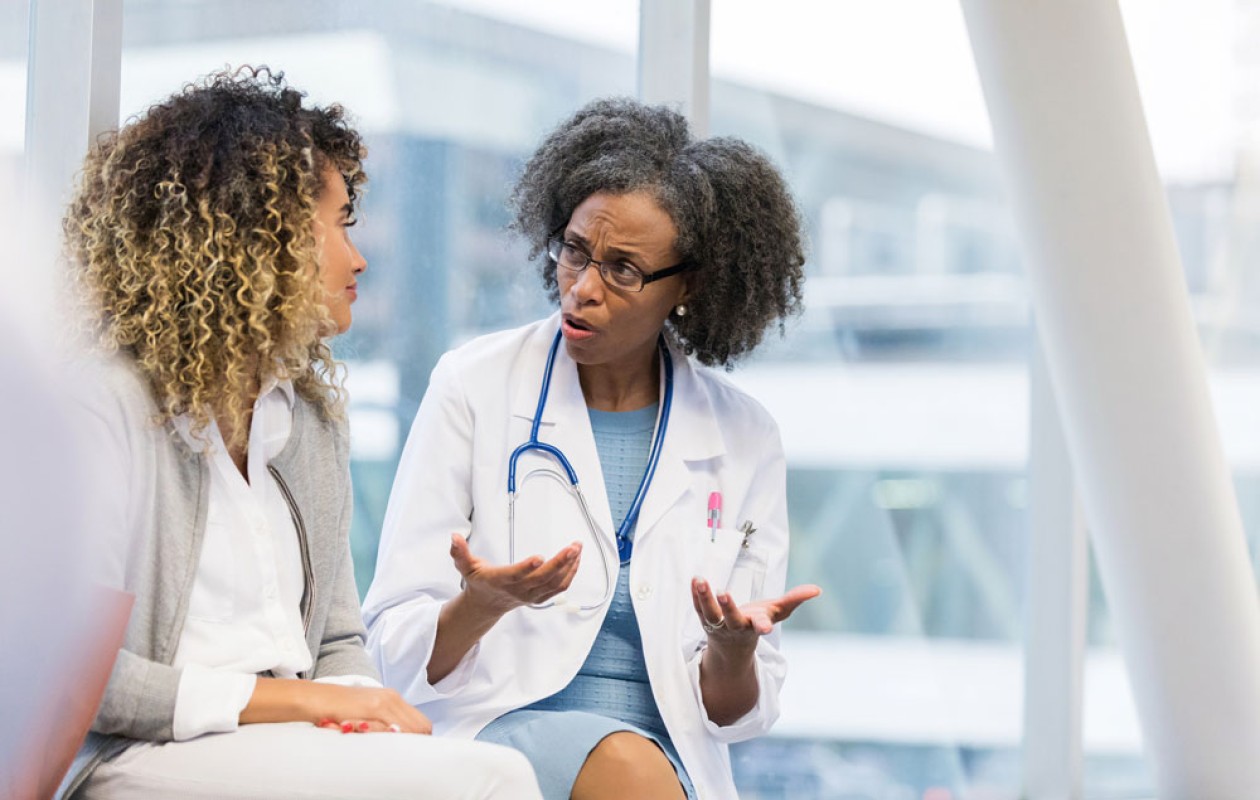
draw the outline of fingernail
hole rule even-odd
[[[318,720],[317,725],[318,727],[322,727],[330,724],[334,721],[331,719],[326,717]]]
[[[353,727],[352,723],[348,722],[344,722],[340,725],[342,733],[349,733],[353,731]]]
[[[370,726],[368,722],[364,721],[359,723],[358,729],[364,732],[368,731]]]

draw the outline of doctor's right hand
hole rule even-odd
[[[506,613],[520,606],[545,602],[568,588],[579,566],[581,545],[575,542],[563,548],[546,563],[540,556],[531,556],[515,564],[500,567],[473,555],[464,537],[457,533],[452,535],[451,557],[463,580],[463,590],[443,605],[439,615],[436,636],[426,669],[429,684],[436,685],[451,673],[470,650]]]
[[[512,565],[496,566],[472,554],[466,539],[458,533],[453,535],[450,553],[455,565],[463,578],[466,602],[485,615],[496,618],[519,606],[541,603],[553,598],[568,588],[576,573],[580,562],[581,546],[577,541],[563,548],[549,560],[545,561],[539,556],[532,556]]]

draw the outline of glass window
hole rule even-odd
[[[22,185],[22,156],[24,147],[26,92],[26,78],[29,26],[29,0],[0,0],[0,102],[9,111],[0,122],[0,186],[17,187]],[[19,198],[10,190],[8,200],[14,202]]]
[[[745,136],[771,155],[788,174],[813,240],[802,319],[731,377],[764,403],[780,424],[789,463],[789,508],[793,537],[789,583],[816,582],[826,591],[786,624],[783,643],[792,665],[780,723],[770,738],[735,746],[734,761],[741,790],[753,797],[1015,797],[1019,790],[1026,509],[1028,302],[961,15],[956,5],[924,3],[842,4],[781,3],[768,18],[755,3],[714,3],[712,18],[712,133]],[[909,5],[917,24],[904,24]]]

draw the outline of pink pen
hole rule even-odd
[[[720,525],[722,509],[722,497],[720,492],[711,492],[708,502],[707,523],[711,531],[711,542],[714,542],[716,538],[716,531]]]

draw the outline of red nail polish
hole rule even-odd
[[[368,722],[364,721],[359,723],[358,729],[363,732],[368,731],[370,726]]]
[[[334,721],[332,719],[325,717],[320,719],[317,723],[317,727],[323,727],[329,725]]]
[[[343,722],[341,725],[341,731],[344,733],[349,733],[353,731],[353,727],[352,723],[348,722]]]

